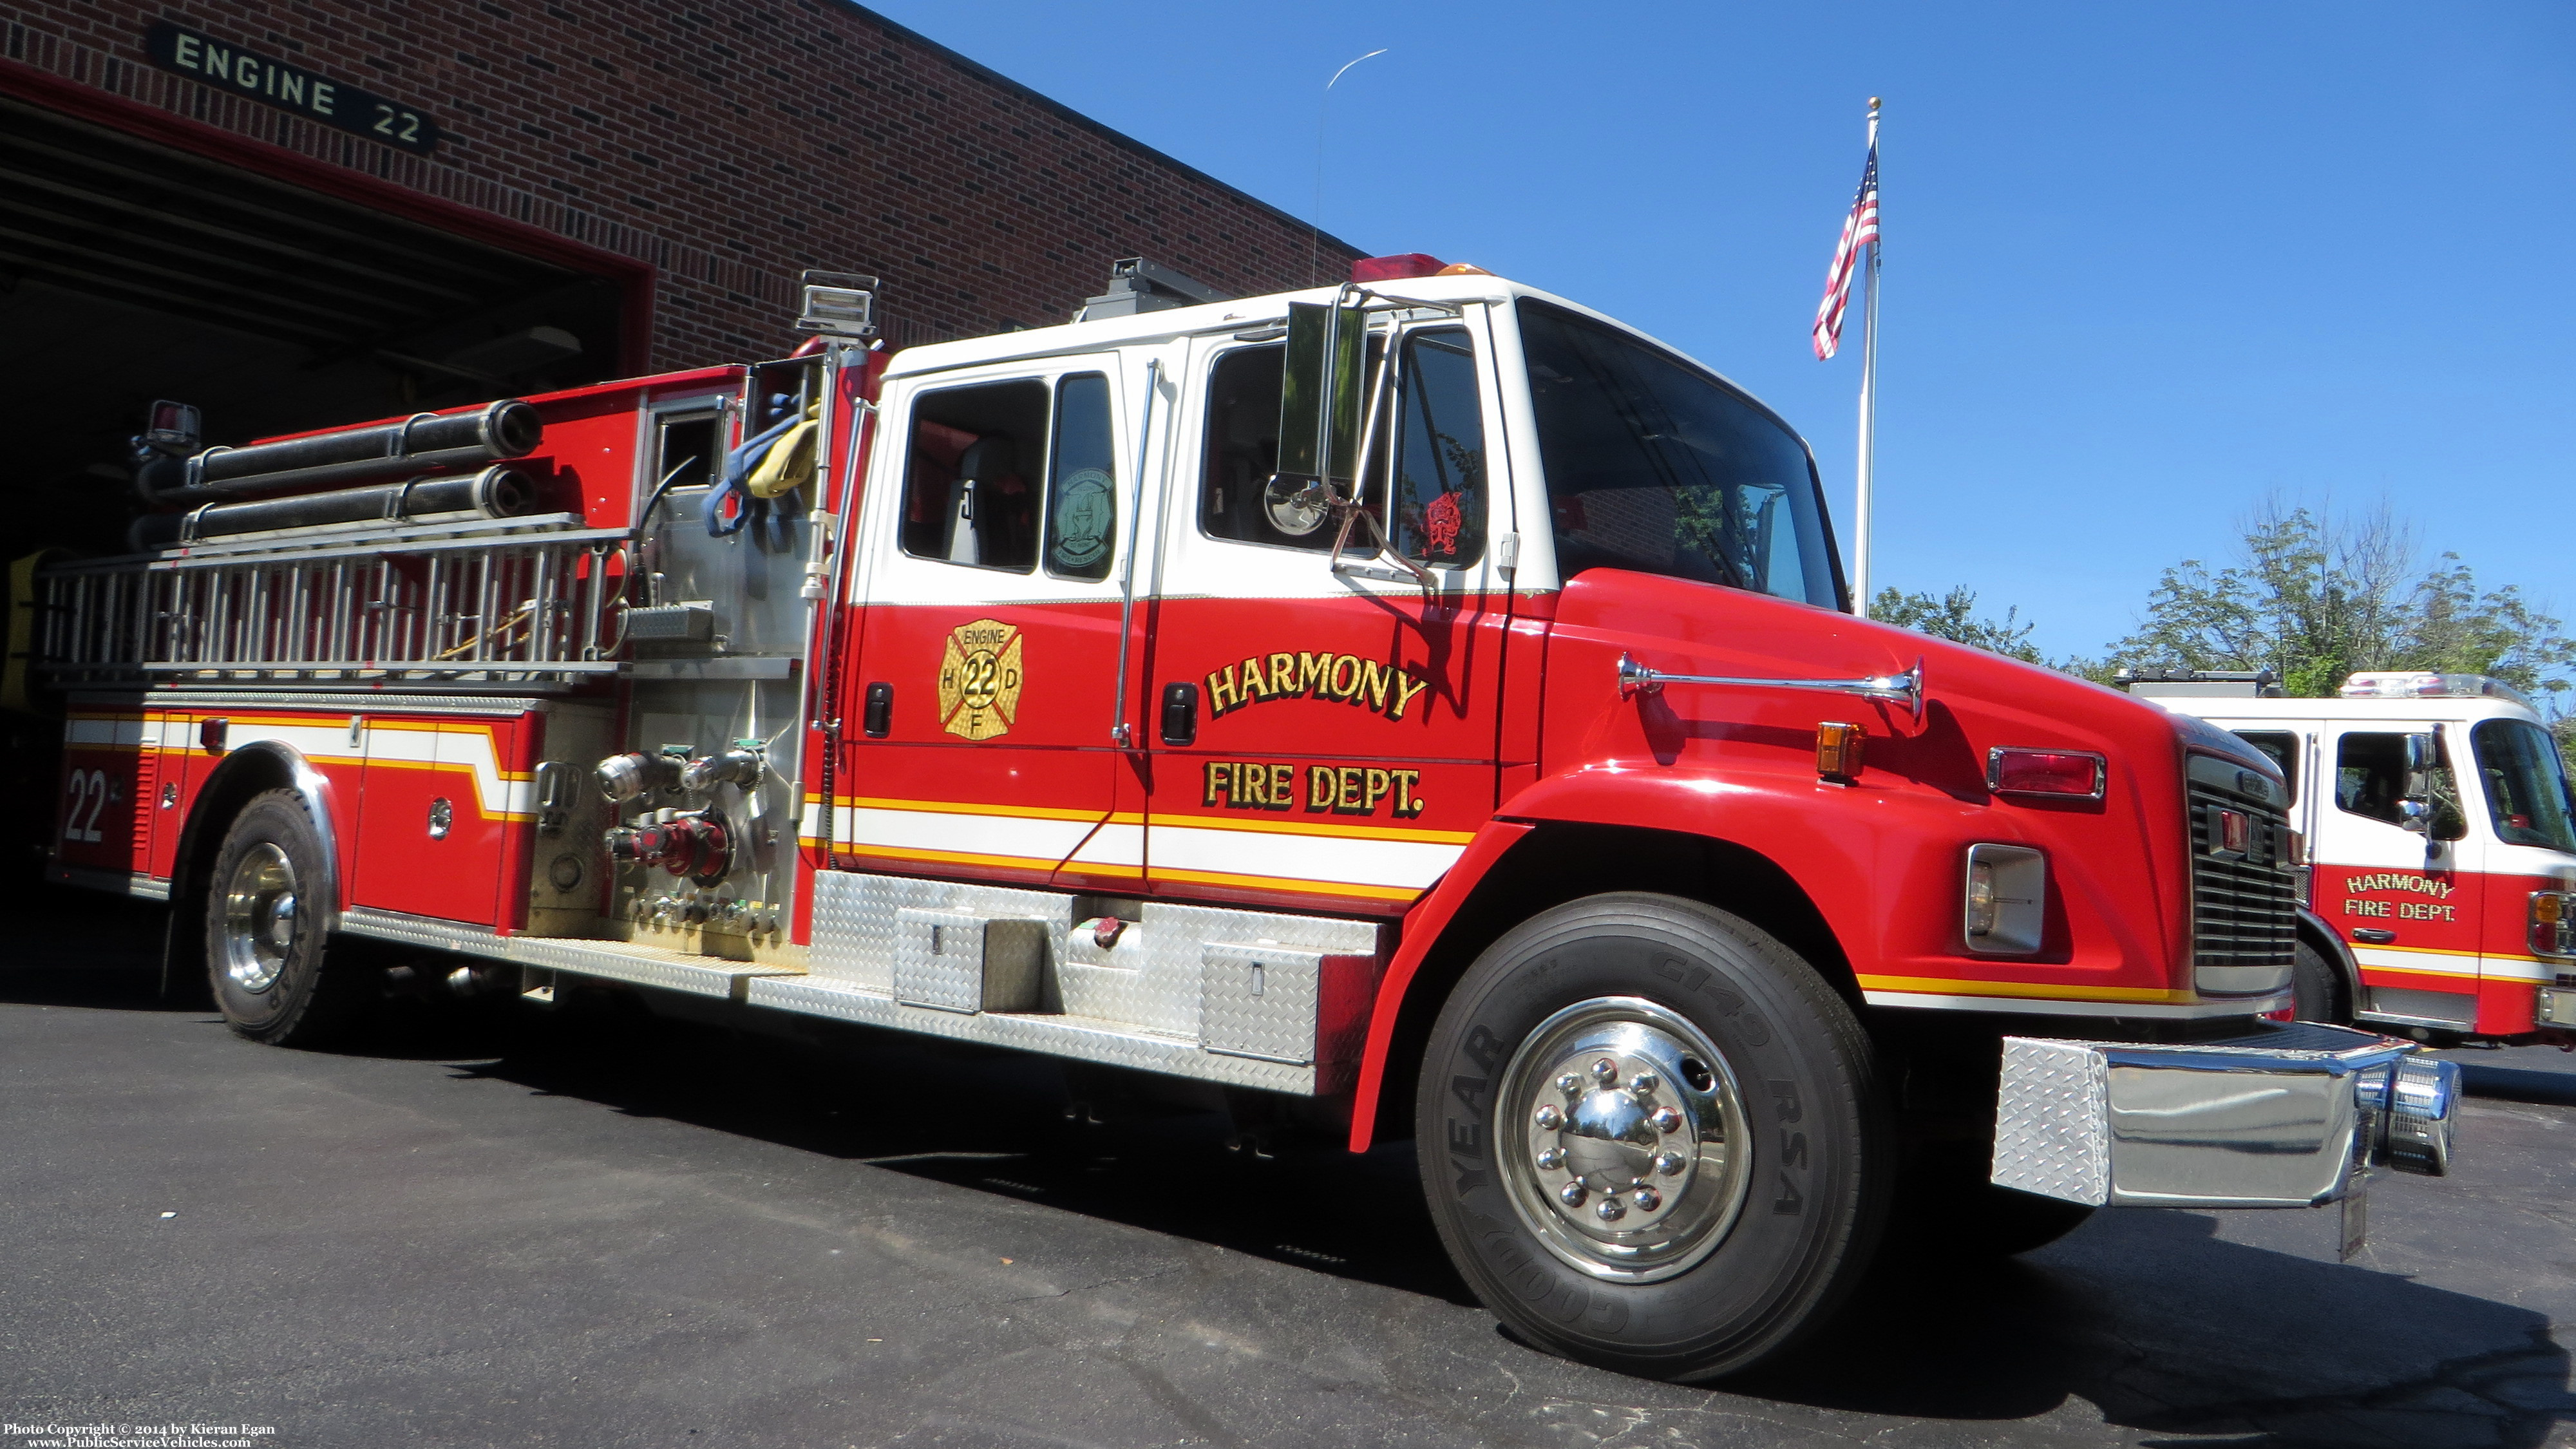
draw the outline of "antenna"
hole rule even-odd
[[[1317,155],[1314,218],[1310,233],[1310,278],[1320,271],[1320,226],[1323,201],[1325,168],[1325,134],[1329,95],[1335,84],[1351,69],[1363,61],[1387,53],[1388,48],[1381,47],[1354,58],[1335,72],[1324,88],[1319,99]],[[1316,277],[1317,285],[1323,279]]]

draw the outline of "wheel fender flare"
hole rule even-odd
[[[2341,936],[2330,924],[2307,907],[2303,906],[2296,912],[2301,935],[2319,949],[2341,974],[2347,987],[2349,1003],[2356,1012],[2360,1007],[2361,980],[2358,962]]]
[[[1378,984],[1354,1092],[1349,1147],[1354,1154],[1368,1151],[1373,1141],[1376,1115],[1394,1035],[1408,986],[1440,935],[1494,864],[1536,827],[1526,823],[1490,819],[1475,835],[1459,858],[1404,917],[1398,948]]]
[[[174,879],[185,880],[201,865],[209,866],[235,811],[208,802],[228,802],[260,791],[242,788],[243,776],[266,775],[298,794],[314,827],[322,851],[322,888],[311,895],[322,908],[320,924],[326,933],[337,930],[342,904],[340,858],[333,815],[331,782],[290,745],[276,739],[250,740],[231,748],[200,789],[183,830],[173,869]]]

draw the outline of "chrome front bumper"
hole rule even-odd
[[[2310,1207],[2339,1201],[2352,1189],[2360,1170],[2377,1164],[2435,1177],[2447,1173],[2459,1087],[2456,1064],[2410,1057],[2415,1045],[2347,1028],[2299,1023],[2213,1043],[2153,1045],[2005,1038],[1991,1180],[2002,1186],[2089,1205],[2221,1208]]]

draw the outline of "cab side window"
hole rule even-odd
[[[1048,441],[1049,387],[1041,380],[1018,380],[951,388],[924,394],[914,403],[899,540],[904,553],[921,558],[1024,573],[1034,570],[1038,552],[1038,479],[1043,477]]]
[[[1285,354],[1284,343],[1237,348],[1220,355],[1211,371],[1199,513],[1202,530],[1212,538],[1306,549],[1328,549],[1337,530],[1325,526],[1301,533],[1284,530],[1268,511],[1265,493],[1278,465],[1278,437]]]
[[[2238,736],[2262,751],[2281,771],[2288,785],[2288,797],[2295,801],[2299,795],[2299,771],[2300,743],[2298,735],[2284,731],[2237,731]]]
[[[2401,824],[2403,816],[2399,803],[2405,794],[2405,736],[2397,733],[2353,733],[2345,733],[2338,742],[2335,802],[2338,809],[2393,825]]]
[[[2408,788],[2405,733],[2353,732],[2340,737],[2337,756],[2336,805],[2340,810],[2400,826],[2406,818],[2400,805]],[[2444,748],[2436,735],[2436,764],[2423,782],[2432,838],[2446,840],[2459,838],[2463,819],[2456,783]]]
[[[1092,581],[1106,579],[1116,551],[1118,512],[1109,382],[1105,374],[1085,373],[1059,379],[1053,440],[1049,455],[1044,566],[1051,576]]]
[[[1441,328],[1410,333],[1401,351],[1399,447],[1395,488],[1393,541],[1401,554],[1433,566],[1466,567],[1482,556],[1486,510],[1485,452],[1476,364],[1469,336],[1463,328]]]
[[[1392,426],[1396,441],[1391,540],[1401,553],[1434,566],[1466,567],[1482,557],[1487,503],[1483,419],[1473,347],[1465,328],[1440,327],[1408,333],[1400,351]],[[1201,529],[1213,538],[1316,550],[1329,549],[1340,532],[1331,521],[1298,533],[1313,520],[1275,515],[1268,504],[1267,488],[1276,471],[1284,344],[1240,348],[1221,355],[1212,371],[1200,508]],[[1379,441],[1365,469],[1363,495],[1379,510],[1388,498],[1385,442]],[[1385,356],[1382,336],[1371,335],[1368,370],[1373,380]]]

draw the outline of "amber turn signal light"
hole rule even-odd
[[[1862,767],[1866,735],[1862,725],[1842,722],[1823,722],[1817,727],[1817,772],[1822,779],[1841,784],[1855,783]]]

